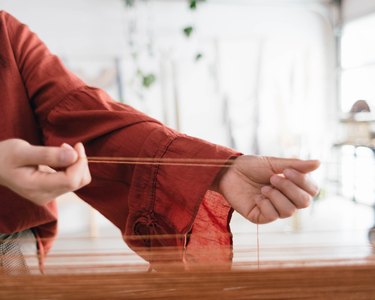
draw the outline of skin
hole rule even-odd
[[[0,184],[7,187],[27,199],[38,205],[45,205],[53,199],[67,192],[74,191],[88,184],[91,180],[88,164],[84,148],[81,143],[76,144],[74,148],[64,143],[61,147],[53,147],[33,146],[23,140],[17,139],[11,139],[0,142]]]
[[[286,159],[280,158],[261,156],[243,155],[233,160],[230,168],[224,168],[217,177],[211,189],[222,194],[232,207],[251,222],[260,224],[272,222],[277,219],[290,217],[298,209],[306,208],[310,203],[313,196],[317,195],[319,189],[312,180],[308,178],[308,173],[319,167],[319,161],[313,160]],[[65,193],[77,190],[91,182],[91,177],[83,144],[79,143],[72,147],[66,144],[57,147],[33,146],[25,141],[18,139],[11,139],[0,142],[0,184],[38,205],[44,205],[53,199]]]
[[[309,206],[313,196],[317,195],[319,190],[315,183],[308,177],[308,173],[318,168],[320,163],[316,160],[311,160],[287,159],[271,157],[244,155],[235,159],[231,167],[222,173],[215,184],[215,190],[223,195],[234,209],[251,222],[262,224],[271,222],[279,218],[285,218],[289,217],[298,209],[305,208]]]

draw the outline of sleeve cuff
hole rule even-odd
[[[175,263],[184,261],[185,250],[196,248],[195,245],[212,245],[224,244],[231,247],[231,239],[229,229],[229,224],[231,209],[229,205],[221,195],[208,190],[221,168],[220,166],[205,166],[148,165],[144,166],[137,166],[134,174],[137,181],[133,183],[129,196],[129,214],[124,237],[129,246],[144,258],[152,263],[166,261]],[[175,159],[217,159],[228,160],[240,154],[231,149],[212,144],[205,141],[184,135],[178,134],[158,147],[149,143],[142,153],[143,157]],[[191,262],[197,259],[197,252],[187,252]],[[160,139],[152,137],[153,143],[160,143]],[[208,230],[210,234],[205,237],[200,233]],[[226,260],[232,258],[227,252],[224,256]],[[162,254],[162,249],[169,249],[168,254]],[[151,153],[150,149],[159,149],[157,153]],[[188,232],[192,233],[188,241],[187,236]]]

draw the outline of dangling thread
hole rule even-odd
[[[257,256],[257,268],[259,272],[260,269],[260,251],[259,234],[259,220],[260,214],[258,214],[256,228],[256,240]]]

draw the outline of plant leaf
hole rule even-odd
[[[195,10],[197,6],[197,0],[190,0],[189,7],[191,10]]]
[[[133,7],[135,3],[135,0],[123,0],[125,5],[125,6],[129,7]]]
[[[190,37],[194,29],[192,26],[188,26],[184,28],[183,31],[186,37]]]
[[[151,87],[156,80],[156,76],[154,74],[150,73],[151,74],[144,75],[142,81],[142,85],[146,88],[147,88]]]

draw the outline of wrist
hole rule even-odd
[[[221,193],[221,187],[222,181],[225,176],[224,176],[229,170],[232,166],[234,162],[237,157],[232,157],[228,159],[228,160],[225,164],[225,166],[221,168],[215,177],[210,187],[209,186],[209,190],[219,193]]]

